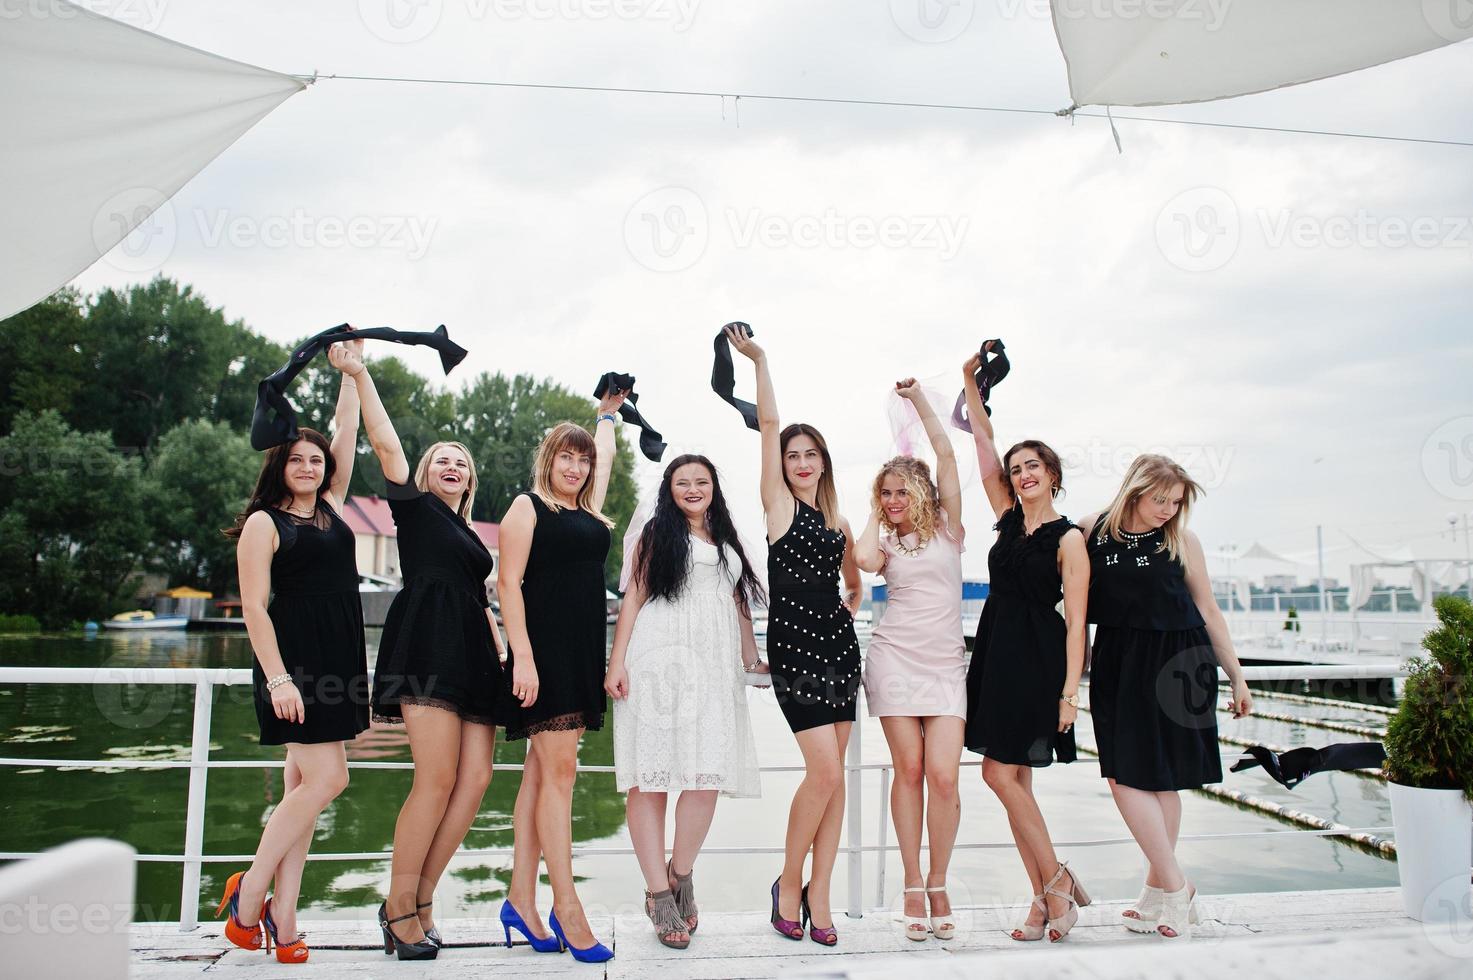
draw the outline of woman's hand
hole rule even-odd
[[[606,674],[604,686],[605,691],[613,698],[621,700],[628,696],[628,672],[622,664],[610,666]]]
[[[731,346],[744,356],[755,362],[761,361],[765,356],[763,349],[749,336],[745,330],[729,324],[722,328]]]
[[[843,604],[851,616],[851,619],[855,619],[862,604],[862,594],[860,590],[855,590],[844,593]]]
[[[1235,719],[1245,717],[1251,713],[1253,705],[1252,695],[1246,681],[1240,679],[1233,682],[1231,695],[1227,707]]]
[[[764,679],[753,683],[753,686],[760,688],[767,688],[771,687],[770,668],[767,662],[759,659],[749,670],[745,670],[746,674],[757,675]]]
[[[921,388],[914,377],[910,377],[896,382],[895,387],[896,394],[905,399],[913,401],[921,394]]]
[[[964,363],[962,367],[962,372],[965,378],[975,383],[976,373],[981,370],[983,357],[982,353],[973,353]]]
[[[287,681],[270,691],[273,710],[277,718],[285,721],[299,724],[304,723],[305,717],[304,701],[299,690],[293,681]]]
[[[344,374],[355,378],[366,369],[362,360],[363,340],[353,340],[336,342],[330,345],[328,351],[328,357],[330,364]]]
[[[537,699],[539,687],[538,675],[534,664],[530,662],[530,658],[518,658],[513,656],[512,692],[524,708],[531,707]]]
[[[1077,707],[1060,698],[1059,705],[1059,712],[1058,733],[1070,732],[1077,719],[1078,711]]]
[[[616,414],[627,398],[628,392],[618,390],[610,387],[599,403],[598,411],[599,415],[607,414],[612,415]]]

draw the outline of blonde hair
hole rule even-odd
[[[1132,462],[1100,528],[1098,540],[1103,541],[1106,535],[1123,542],[1122,527],[1127,516],[1146,495],[1165,496],[1176,486],[1184,488],[1179,510],[1163,526],[1163,540],[1157,551],[1165,551],[1172,559],[1187,568],[1185,540],[1187,520],[1192,503],[1205,492],[1176,461],[1162,455],[1142,454]]]
[[[458,516],[469,524],[471,520],[471,512],[478,483],[477,473],[473,458],[469,450],[464,444],[454,441],[441,441],[431,445],[422,456],[417,465],[414,475],[414,483],[421,492],[429,492],[428,476],[430,464],[435,454],[445,447],[457,449],[464,455],[468,465],[469,478],[456,511]]]
[[[898,534],[898,530],[880,505],[882,487],[886,477],[892,475],[900,478],[910,500],[908,518],[913,525],[920,545],[924,545],[936,535],[941,513],[938,488],[932,479],[927,463],[912,456],[899,455],[884,463],[873,481],[871,500],[872,507],[879,512],[882,525]]]
[[[558,424],[545,435],[536,452],[532,466],[533,493],[555,514],[565,508],[552,489],[552,468],[557,455],[565,449],[588,456],[590,460],[590,470],[576,497],[576,507],[594,516],[611,529],[615,523],[592,506],[592,500],[598,463],[597,447],[593,437],[581,426],[571,422],[564,422]]]
[[[780,432],[780,460],[784,458],[790,441],[800,435],[808,436],[819,450],[823,463],[824,469],[817,486],[816,497],[817,508],[822,514],[825,527],[831,530],[838,528],[841,519],[831,457],[826,442],[816,428],[804,423],[792,423]],[[784,480],[791,492],[791,485],[787,480],[787,473],[785,465],[783,469]]]

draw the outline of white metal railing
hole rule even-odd
[[[189,760],[95,760],[0,757],[0,766],[142,769],[189,769],[184,846],[182,854],[138,854],[139,861],[183,864],[179,928],[186,932],[197,927],[200,879],[203,863],[249,863],[253,855],[206,855],[203,850],[206,789],[210,769],[283,767],[282,760],[210,760],[209,753],[214,687],[248,686],[253,678],[250,669],[202,668],[136,668],[0,667],[0,684],[136,685],[194,685],[195,693]],[[876,856],[876,906],[883,906],[885,856],[899,848],[886,842],[888,827],[888,786],[892,762],[864,763],[862,755],[859,711],[846,755],[848,843],[840,849],[848,861],[848,916],[862,916],[863,856],[869,852]],[[1386,664],[1249,666],[1242,669],[1247,680],[1381,679],[1407,676],[1404,665]],[[878,844],[862,843],[862,773],[877,770],[881,778]],[[1351,831],[1341,830],[1281,830],[1228,834],[1182,835],[1182,841],[1253,838],[1295,834],[1339,836]],[[310,853],[309,861],[381,861],[390,858],[389,852]],[[782,846],[704,847],[707,854],[782,854]],[[411,762],[354,762],[347,763],[352,770],[413,770]],[[1056,847],[1089,847],[1134,843],[1131,837],[1059,842]],[[632,855],[630,847],[574,847],[575,855]],[[512,854],[509,848],[459,850],[457,857],[504,857]],[[957,843],[955,849],[1004,849],[1016,846],[1010,841]],[[762,773],[802,773],[803,766],[761,766]],[[578,765],[579,773],[613,773],[614,767]],[[28,858],[39,852],[0,852],[0,861]],[[1385,833],[1391,828],[1352,828],[1361,833]],[[497,770],[521,771],[521,764],[497,765]],[[981,766],[981,760],[965,760],[962,767]]]

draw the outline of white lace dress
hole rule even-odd
[[[682,593],[677,600],[651,600],[640,609],[627,650],[628,697],[614,700],[613,716],[616,781],[620,793],[636,787],[644,791],[718,790],[731,797],[760,797],[760,780],[741,660],[739,620],[733,592],[742,567],[734,550],[727,548],[725,569],[719,564],[717,547],[693,536],[690,540],[691,567]]]

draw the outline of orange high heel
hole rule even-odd
[[[261,948],[263,941],[263,932],[259,917],[257,923],[250,927],[244,926],[239,920],[239,898],[240,882],[245,872],[241,871],[230,876],[226,882],[224,894],[216,912],[217,919],[228,907],[229,914],[224,927],[225,937],[235,945],[241,948],[253,951]]]
[[[308,962],[309,950],[304,940],[304,935],[299,931],[297,939],[291,943],[282,944],[278,938],[276,925],[271,915],[271,899],[267,898],[263,908],[262,919],[267,937],[265,945],[268,953],[274,942],[277,961],[284,964]]]

